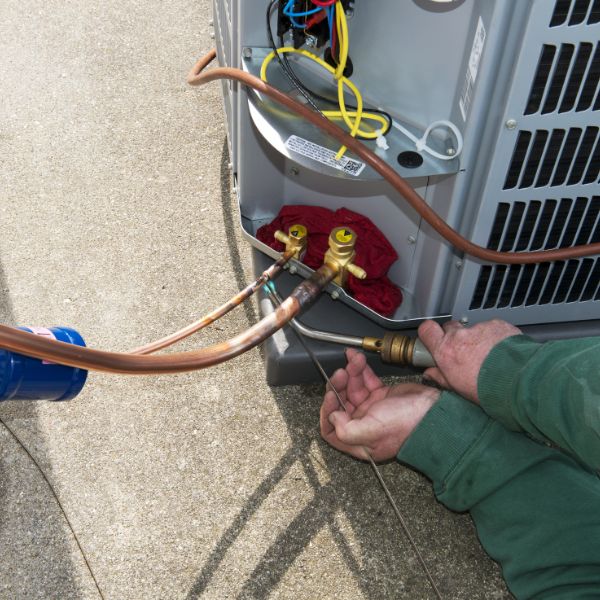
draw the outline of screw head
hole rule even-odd
[[[252,58],[253,52],[251,47],[244,47],[242,51],[242,54],[243,58],[248,59]]]
[[[463,261],[461,260],[457,260],[455,263],[455,267],[459,270],[461,270],[463,266]]]
[[[293,264],[289,266],[289,273],[293,275],[297,273],[297,266]]]
[[[330,295],[333,300],[337,300],[340,296],[339,291],[337,290],[333,290]]]
[[[505,127],[510,130],[514,130],[517,126],[517,121],[514,119],[508,119],[505,124]]]
[[[298,168],[294,166],[292,168],[291,166],[290,172],[291,174],[296,176],[299,175],[300,172]]]
[[[462,317],[459,321],[462,325],[467,325],[469,321],[470,320],[466,317]]]
[[[446,155],[450,156],[454,156],[456,154],[456,150],[453,148],[448,148],[446,151]]]
[[[416,237],[412,235],[409,235],[407,239],[408,244],[412,245],[416,243]]]
[[[314,36],[310,34],[306,36],[305,41],[305,45],[309,47],[316,48],[318,44],[318,39]]]

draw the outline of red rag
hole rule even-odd
[[[367,279],[360,280],[350,275],[348,281],[348,290],[354,298],[383,316],[391,316],[402,302],[402,292],[386,275],[390,267],[398,257],[397,253],[378,228],[366,217],[345,208],[334,211],[321,207],[298,205],[287,205],[282,207],[277,217],[270,223],[258,229],[256,238],[279,252],[284,251],[284,245],[274,239],[274,232],[279,229],[287,233],[290,226],[294,224],[302,224],[308,229],[308,248],[303,263],[316,270],[322,263],[323,257],[328,248],[328,240],[330,232],[334,227],[347,225],[357,233],[356,257],[355,262],[367,272]]]

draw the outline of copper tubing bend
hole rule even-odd
[[[157,356],[146,356],[137,354],[108,352],[96,350],[47,339],[27,332],[0,325],[0,347],[29,356],[83,369],[122,374],[143,375],[177,373],[201,369],[219,364],[233,358],[258,345],[311,305],[330,281],[335,277],[336,273],[327,266],[323,266],[298,285],[278,309],[241,334],[227,341],[197,350]]]
[[[221,79],[236,80],[273,99],[318,127],[350,149],[390,183],[436,232],[459,250],[483,261],[508,264],[528,264],[569,259],[592,255],[600,254],[600,243],[595,243],[550,250],[527,252],[505,252],[489,249],[474,243],[464,237],[451,227],[413,190],[411,186],[384,161],[376,155],[365,145],[351,136],[338,126],[260,79],[239,69],[227,67],[220,67],[205,71],[203,70],[217,57],[214,49],[196,63],[190,72],[187,80],[190,85],[199,85]]]
[[[295,255],[290,251],[284,253],[277,261],[266,270],[252,283],[238,293],[225,303],[195,322],[180,330],[170,335],[132,350],[130,353],[144,355],[151,354],[174,344],[194,334],[217,320],[239,305],[247,299],[266,283],[276,277],[280,272],[283,266]]]

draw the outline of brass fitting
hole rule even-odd
[[[364,270],[353,263],[356,254],[355,247],[357,237],[355,232],[351,229],[347,227],[336,227],[331,232],[329,238],[329,248],[326,253],[324,259],[324,263],[332,269],[336,271],[337,274],[333,281],[342,288],[346,286],[348,275],[350,273],[359,279],[364,279],[368,276]]]
[[[402,334],[392,333],[386,333],[382,341],[381,352],[381,358],[383,362],[391,364],[402,365],[413,365],[413,354],[416,338],[411,338]]]
[[[306,227],[300,224],[294,224],[289,227],[287,234],[280,230],[277,230],[274,234],[275,239],[286,245],[286,251],[292,251],[296,260],[302,260],[307,248],[308,234]]]
[[[383,340],[381,338],[369,337],[364,337],[362,341],[362,347],[364,350],[379,353],[381,353],[383,344]]]
[[[425,368],[435,366],[434,360],[419,338],[412,338],[399,333],[389,332],[382,338],[368,337],[364,337],[362,341],[362,348],[365,350],[379,353],[381,357],[382,362],[402,366],[411,366]]]
[[[369,338],[364,338],[363,343],[363,348],[368,349],[372,349],[364,345],[366,340],[374,340],[370,343],[374,346],[376,351],[380,352],[381,358],[384,363],[425,368],[435,366],[435,361],[430,353],[418,337],[413,338],[397,333],[389,332],[384,335],[383,339]]]

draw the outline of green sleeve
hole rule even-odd
[[[556,341],[539,344],[525,336],[520,335],[505,340],[493,348],[483,364],[478,381],[478,391],[481,405],[484,411],[510,429],[524,431],[539,441],[555,444],[594,469],[600,469],[600,338],[588,338]]]
[[[597,597],[600,581],[600,480],[593,471],[588,470],[564,453],[537,443],[521,434],[510,431],[489,417],[478,407],[449,392],[445,392],[401,448],[397,459],[421,471],[432,480],[437,498],[450,509],[457,511],[470,511],[483,547],[493,559],[500,563],[507,585],[517,598],[563,598],[576,599]]]

